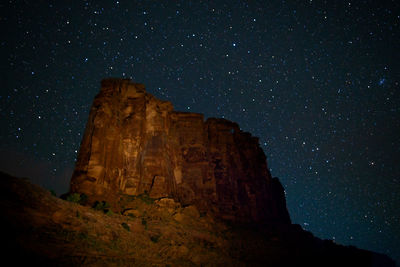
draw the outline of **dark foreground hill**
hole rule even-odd
[[[0,201],[2,228],[2,239],[5,246],[3,262],[12,262],[14,266],[27,265],[36,266],[394,266],[394,262],[387,256],[360,249],[338,245],[331,241],[318,239],[297,225],[268,227],[231,224],[199,213],[195,206],[182,206],[168,198],[153,199],[146,195],[127,197],[123,200],[132,207],[121,214],[114,213],[107,207],[107,203],[97,203],[94,209],[72,202],[85,201],[71,196],[68,201],[53,196],[50,192],[30,183],[27,179],[17,178],[1,173],[0,181],[1,187]]]

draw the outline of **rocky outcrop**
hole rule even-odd
[[[171,197],[183,205],[196,205],[200,212],[211,212],[221,218],[240,222],[285,223],[289,224],[290,220],[287,210],[282,186],[277,178],[272,178],[267,166],[266,158],[258,143],[258,139],[241,130],[237,124],[224,119],[209,118],[205,122],[203,114],[180,112],[174,111],[170,102],[160,100],[145,91],[144,85],[135,83],[130,80],[109,78],[102,81],[101,89],[92,106],[71,182],[71,192],[85,193],[91,202],[98,200],[106,200],[116,206],[121,195],[137,195],[146,193],[153,198]]]
[[[322,240],[305,231],[298,225],[285,224],[278,227],[270,225],[227,224],[208,215],[202,216],[194,205],[184,207],[170,198],[149,201],[148,196],[143,195],[135,197],[125,195],[133,208],[126,211],[123,215],[83,206],[56,198],[49,191],[32,184],[26,179],[15,178],[0,171],[0,220],[2,224],[2,241],[5,245],[2,249],[2,261],[13,262],[12,266],[330,266],[380,266],[395,267],[395,262],[387,256],[369,251],[339,245],[329,240]]]

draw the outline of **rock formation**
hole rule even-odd
[[[15,178],[0,171],[0,221],[2,222],[3,262],[12,262],[12,266],[235,266],[325,266],[329,267],[348,266],[379,266],[392,267],[396,266],[394,261],[385,255],[351,247],[346,247],[329,240],[322,240],[303,230],[299,225],[284,224],[279,227],[253,224],[227,224],[208,215],[202,216],[193,205],[184,207],[170,198],[149,201],[148,196],[128,197],[134,209],[125,211],[124,215],[110,213],[105,209],[95,209],[72,203],[78,200],[72,198],[66,201],[53,196],[49,191],[30,183],[28,179]]]
[[[109,78],[102,81],[101,89],[92,106],[71,182],[71,192],[85,193],[91,203],[97,200],[106,200],[115,206],[122,195],[137,195],[146,193],[153,198],[171,197],[183,205],[195,204],[201,212],[211,212],[222,219],[244,222],[272,223],[289,224],[290,220],[287,210],[282,186],[277,178],[272,178],[267,166],[266,158],[258,143],[258,139],[241,130],[237,124],[224,119],[209,118],[205,122],[203,114],[180,112],[174,111],[170,102],[160,100],[145,91],[145,85],[134,83],[130,80]]]

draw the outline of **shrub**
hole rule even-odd
[[[149,196],[147,192],[146,190],[145,193],[139,195],[136,197],[145,203],[148,204],[152,204],[154,203],[154,199]]]
[[[49,190],[52,196],[57,197],[57,196],[56,192],[52,189],[50,190]]]
[[[106,201],[96,201],[93,206],[94,209],[96,210],[100,210],[106,212],[109,210],[110,206]]]
[[[83,193],[82,194],[78,193],[71,193],[73,194],[68,194],[65,199],[70,202],[77,203],[83,205],[85,205],[87,203],[87,199],[88,199],[87,195]]]
[[[75,203],[80,203],[81,198],[79,193],[72,193],[74,194],[69,194],[66,199],[67,201]]]
[[[102,212],[108,215],[110,215],[114,214],[110,207],[109,203],[108,203],[105,201],[96,201],[93,206],[94,209],[100,211],[104,211]]]
[[[78,202],[82,205],[85,205],[87,202],[88,198],[86,194],[82,193],[81,195],[80,193],[80,202]]]
[[[123,227],[123,228],[129,232],[130,232],[130,228],[129,225],[124,222],[120,225]]]
[[[114,214],[112,210],[110,208],[106,213],[105,211],[106,215],[108,215],[110,216]]]

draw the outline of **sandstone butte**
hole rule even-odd
[[[211,214],[225,220],[248,223],[291,224],[286,205],[284,190],[278,178],[272,178],[267,165],[266,157],[258,142],[258,138],[254,137],[249,133],[241,131],[238,124],[224,119],[210,118],[204,120],[203,114],[174,111],[172,104],[167,101],[163,101],[146,92],[144,84],[135,83],[128,79],[108,78],[101,81],[101,89],[93,102],[70,185],[70,193],[84,193],[88,198],[88,204],[92,204],[96,201],[108,201],[114,209],[121,211],[121,197],[147,194],[152,198],[172,198],[183,206],[195,205],[200,212]]]

